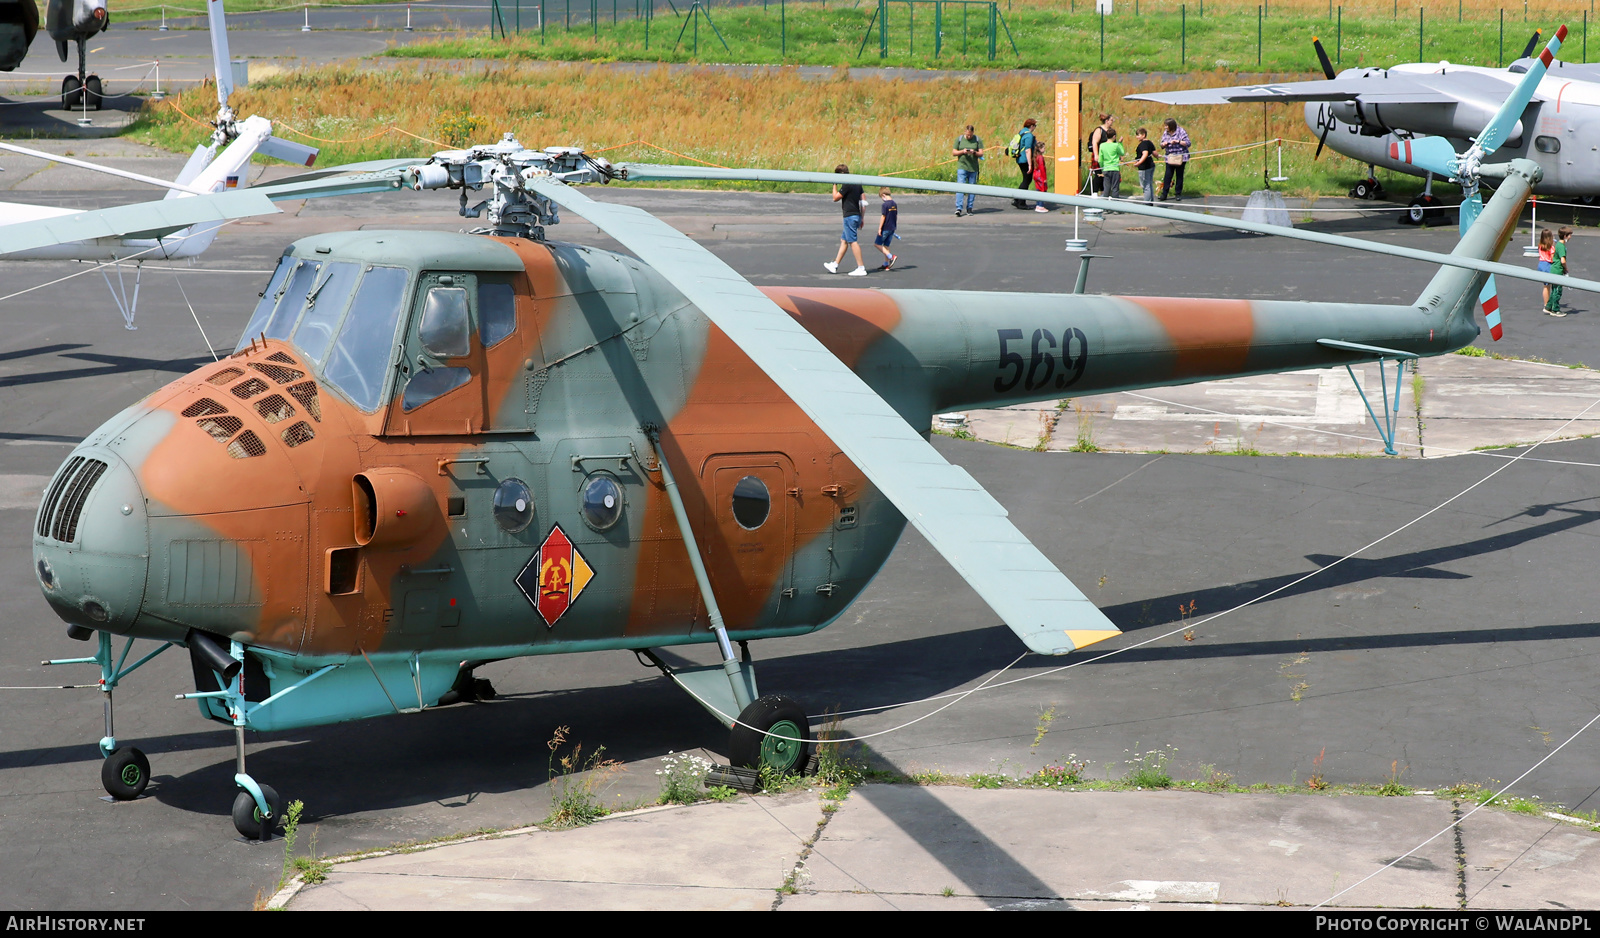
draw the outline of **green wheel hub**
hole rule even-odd
[[[137,764],[130,764],[123,767],[120,773],[120,777],[123,783],[131,787],[137,786],[142,776],[142,772],[140,768]]]
[[[781,720],[769,726],[768,732],[775,735],[763,736],[760,751],[762,765],[782,774],[786,774],[795,769],[804,746],[803,742],[795,741],[803,738],[805,734],[793,721]],[[776,737],[791,737],[789,740]]]

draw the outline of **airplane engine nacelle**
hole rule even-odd
[[[1496,108],[1471,102],[1460,102],[1451,107],[1441,107],[1436,104],[1379,103],[1356,101],[1344,101],[1329,105],[1329,113],[1342,124],[1355,125],[1363,136],[1382,136],[1397,131],[1405,131],[1415,135],[1428,135],[1462,139],[1475,137],[1492,118]],[[1520,140],[1523,125],[1518,121],[1507,140]]]
[[[442,520],[436,495],[421,477],[406,469],[386,467],[366,470],[353,477],[354,533],[357,544],[363,547],[399,547],[414,543],[429,535]]]

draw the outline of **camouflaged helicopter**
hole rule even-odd
[[[1529,160],[1484,165],[1498,125],[1514,122],[1529,94],[1504,106],[1460,171],[1499,180],[1498,190],[1449,255],[1126,203],[1115,210],[1395,255],[1441,265],[1413,303],[1396,305],[864,289],[756,288],[689,238],[637,208],[587,199],[576,185],[641,179],[710,178],[890,184],[877,176],[612,164],[567,146],[532,151],[513,140],[232,192],[125,207],[0,228],[0,252],[136,230],[146,235],[275,210],[272,200],[401,189],[458,189],[463,215],[488,221],[479,234],[356,230],[303,237],[285,251],[231,356],[178,379],[114,416],[73,450],[44,493],[33,537],[35,572],[45,599],[76,639],[97,641],[96,655],[54,662],[99,665],[106,717],[102,782],[114,798],[137,798],[149,780],[149,760],[114,737],[111,693],[133,670],[173,646],[188,650],[200,714],[236,730],[235,826],[244,837],[269,837],[282,801],[246,772],[244,729],[281,730],[420,710],[474,697],[481,663],[520,656],[628,649],[650,659],[730,730],[730,761],[786,773],[805,765],[812,738],[804,708],[788,696],[758,691],[748,642],[807,633],[835,622],[881,567],[909,520],[1035,653],[1061,655],[1119,632],[1012,524],[1000,504],[926,442],[935,412],[1288,370],[1374,362],[1404,364],[1471,343],[1493,273],[1600,291],[1600,284],[1497,263],[1541,169]],[[549,240],[562,208],[592,221],[630,254]],[[716,642],[722,665],[676,669],[656,650]],[[895,186],[1009,198],[1013,189],[896,179]],[[1046,203],[1105,207],[1104,202],[1046,193]],[[128,665],[135,639],[159,645]]]

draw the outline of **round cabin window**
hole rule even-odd
[[[595,475],[586,482],[580,494],[580,509],[585,523],[597,531],[606,531],[615,525],[620,518],[623,506],[623,494],[620,486],[614,478],[608,475]]]
[[[534,502],[528,486],[519,479],[508,478],[499,485],[493,497],[492,513],[497,524],[508,533],[519,533],[527,528],[534,518]]]
[[[732,496],[732,511],[735,519],[740,526],[748,530],[757,529],[764,523],[770,513],[770,494],[765,484],[755,476],[745,476],[736,483]]]

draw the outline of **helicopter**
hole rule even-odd
[[[791,696],[759,690],[749,643],[808,633],[835,623],[883,565],[909,521],[1035,654],[1062,655],[1120,632],[1016,527],[993,497],[926,442],[935,412],[1332,365],[1394,363],[1397,389],[1407,361],[1460,349],[1479,335],[1475,313],[1492,273],[1600,291],[1600,283],[1497,263],[1541,170],[1535,162],[1467,163],[1501,184],[1449,255],[1128,203],[1117,210],[1405,257],[1441,265],[1412,303],[1395,305],[1085,295],[755,287],[691,239],[637,208],[589,199],[577,186],[650,179],[709,178],[862,183],[1010,198],[1014,189],[858,175],[610,163],[577,147],[526,148],[508,133],[502,141],[328,176],[74,215],[66,231],[49,220],[0,227],[0,253],[108,232],[271,214],[275,200],[400,190],[457,190],[462,215],[488,222],[474,233],[363,230],[312,235],[287,247],[230,356],[179,378],[108,420],[73,450],[44,491],[33,534],[34,571],[44,597],[74,639],[97,641],[95,655],[46,663],[98,665],[105,713],[101,782],[113,798],[136,799],[150,780],[149,759],[114,735],[112,691],[137,668],[173,647],[189,654],[195,689],[175,695],[235,732],[234,827],[243,838],[267,839],[283,808],[277,792],[247,773],[245,730],[279,730],[411,712],[488,695],[475,667],[517,656],[629,650],[655,665],[728,729],[732,765],[787,774],[806,765],[814,742],[805,709]],[[630,252],[624,255],[548,238],[563,209],[591,221]],[[675,667],[659,651],[690,643],[715,643],[721,665]],[[1526,102],[1513,95],[1492,120],[1510,126]],[[1042,193],[1043,201],[1086,208],[1104,201]],[[128,664],[136,639],[158,647]]]

